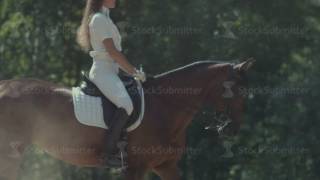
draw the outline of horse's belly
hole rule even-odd
[[[99,167],[103,165],[103,154],[101,149],[97,149],[93,147],[72,147],[68,146],[70,147],[56,147],[46,148],[46,152],[55,158],[76,166],[89,167]]]

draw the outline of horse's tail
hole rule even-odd
[[[5,86],[6,80],[1,80],[0,78],[0,100],[3,96],[4,97],[6,90],[5,91],[6,87]]]

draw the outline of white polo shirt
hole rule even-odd
[[[107,52],[104,45],[103,44],[103,40],[104,40],[108,38],[112,38],[115,46],[117,50],[122,51],[121,42],[121,36],[117,27],[112,20],[109,15],[110,11],[107,7],[103,6],[102,6],[101,10],[93,15],[90,21],[89,26],[90,40],[93,50],[94,51],[90,51],[90,56],[94,59],[109,59],[108,56],[111,58]]]

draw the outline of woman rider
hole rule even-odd
[[[80,45],[85,51],[90,52],[90,55],[93,59],[93,63],[89,73],[89,77],[107,98],[118,107],[112,121],[110,122],[114,122],[111,126],[108,132],[107,151],[107,158],[106,160],[107,166],[113,167],[117,167],[121,165],[121,161],[119,159],[117,154],[118,152],[116,145],[120,138],[120,134],[133,110],[133,103],[118,75],[119,67],[127,73],[145,82],[145,74],[137,69],[129,63],[125,56],[121,53],[122,49],[121,44],[121,37],[119,31],[109,15],[110,9],[115,7],[116,0],[87,0],[85,9],[81,25],[78,30],[77,40]]]

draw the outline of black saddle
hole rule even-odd
[[[107,98],[106,98],[96,85],[90,80],[87,72],[82,71],[81,73],[82,77],[82,81],[80,87],[83,92],[88,95],[96,97],[100,97],[102,101],[103,112],[104,120],[107,126],[110,127],[112,118],[117,107]],[[141,111],[141,97],[138,88],[138,84],[134,78],[130,76],[126,75],[122,73],[123,74],[119,74],[120,79],[121,79],[125,86],[133,102],[134,109],[128,120],[127,127],[131,126],[133,124],[137,121]]]

